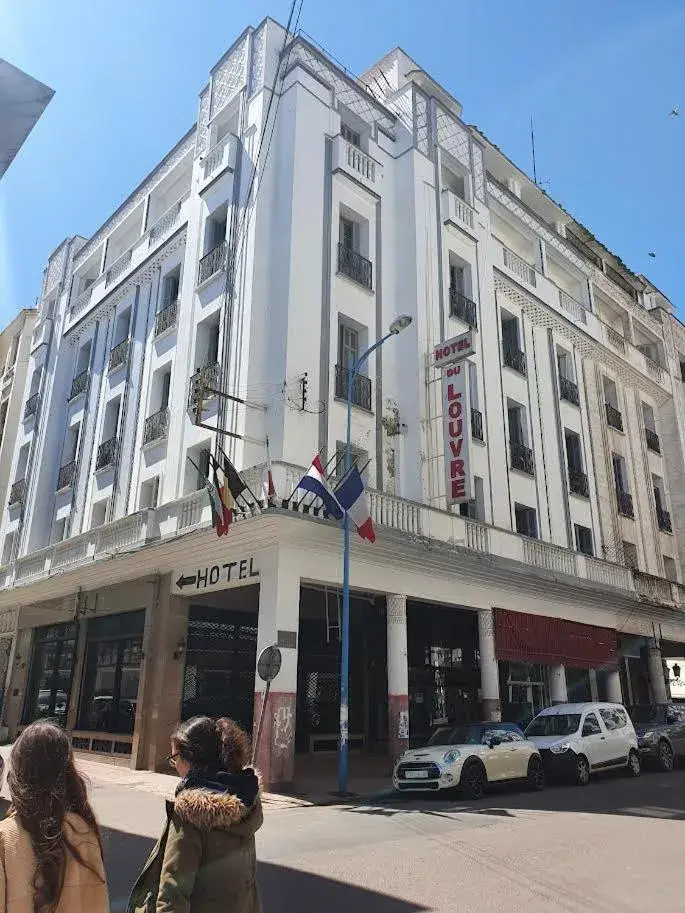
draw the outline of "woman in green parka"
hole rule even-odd
[[[179,726],[172,736],[170,761],[182,778],[177,788],[174,802],[167,803],[167,823],[163,834],[140,875],[131,895],[127,913],[261,913],[256,873],[255,833],[263,823],[258,776],[249,766],[249,744],[247,734],[232,720],[197,717]]]

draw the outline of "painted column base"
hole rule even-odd
[[[409,748],[409,708],[408,695],[388,695],[388,717],[389,751],[390,757],[394,759]]]
[[[264,791],[282,791],[292,787],[294,775],[296,693],[270,691],[255,764],[262,778],[262,783]],[[257,733],[264,694],[256,691],[254,699],[253,742],[257,737]]]
[[[501,722],[502,718],[501,707],[501,703],[499,699],[484,699],[481,700],[483,720],[489,722]]]

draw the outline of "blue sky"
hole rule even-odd
[[[464,120],[478,125],[514,162],[530,172],[529,119],[535,119],[538,174],[547,190],[636,271],[645,273],[685,313],[685,270],[681,267],[685,202],[685,3],[681,0],[575,0],[571,3],[499,0],[347,0],[343,3],[305,0],[300,26],[357,74],[399,44],[464,104]],[[19,308],[33,305],[49,253],[66,235],[91,234],[190,126],[196,117],[197,97],[209,70],[244,27],[269,15],[286,22],[289,0],[272,0],[268,3],[227,0],[123,0],[107,5],[87,0],[0,0],[0,55],[54,88],[57,94],[0,185],[0,326]],[[667,116],[676,104],[682,105],[679,118]]]

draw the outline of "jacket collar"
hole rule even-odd
[[[259,780],[253,769],[248,768],[236,774],[219,771],[198,773],[192,772],[180,782],[177,788],[174,810],[177,815],[201,830],[226,829],[245,819],[254,805],[259,793]]]

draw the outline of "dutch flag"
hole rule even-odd
[[[362,478],[357,467],[355,465],[341,482],[334,492],[341,507],[347,512],[354,523],[360,536],[373,543],[376,537]]]
[[[313,494],[320,499],[329,515],[339,520],[343,518],[343,510],[338,500],[332,490],[327,483],[319,455],[317,454],[307,472],[303,477],[298,484],[297,489],[302,489]]]

